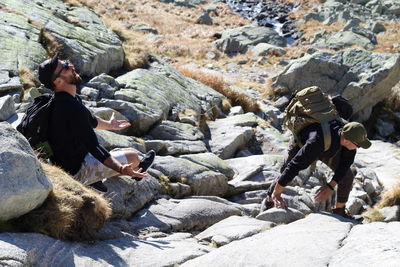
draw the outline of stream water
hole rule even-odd
[[[293,4],[285,5],[281,4],[276,1],[250,0],[225,0],[224,2],[235,12],[240,14],[244,18],[254,21],[256,21],[259,26],[263,26],[271,28],[278,32],[279,35],[283,36],[286,40],[288,44],[292,43],[297,39],[301,37],[301,33],[297,31],[294,25],[294,21],[288,16],[289,12],[295,11],[298,7],[298,5],[291,5]]]

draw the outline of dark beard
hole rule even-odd
[[[71,81],[70,83],[79,86],[77,85],[81,84],[82,80],[81,76],[78,74],[73,70],[72,72],[73,76],[72,75]]]

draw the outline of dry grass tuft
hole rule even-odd
[[[227,86],[227,85],[222,75],[214,74],[203,71],[198,69],[192,68],[182,67],[178,67],[178,71],[185,76],[191,78],[200,82],[208,86],[221,93],[222,93]]]
[[[53,55],[59,51],[61,50],[62,46],[52,34],[48,31],[43,28],[42,27],[40,34],[40,43],[44,46],[46,50],[49,55]]]
[[[126,29],[122,22],[113,19],[108,17],[103,17],[104,23],[110,28],[124,41],[123,44],[124,54],[125,52],[124,68],[128,70],[132,70],[138,68],[146,68],[149,64],[149,49],[151,46],[144,33],[137,32],[130,30]]]
[[[400,183],[397,183],[389,190],[384,191],[381,196],[381,200],[377,203],[377,207],[379,208],[388,207],[396,205],[400,205]]]
[[[25,67],[23,67],[18,70],[21,83],[22,84],[24,89],[29,89],[33,87],[39,87],[40,85],[40,83],[36,77],[32,72],[32,71]]]
[[[73,241],[86,241],[94,239],[94,234],[101,229],[105,222],[109,217],[111,213],[110,205],[104,197],[76,181],[69,175],[57,167],[42,162],[43,169],[53,184],[53,189],[43,204],[38,208],[18,218],[8,221],[12,225],[13,231],[20,232],[36,232],[48,235],[54,238]]]
[[[369,222],[377,222],[382,221],[384,220],[384,216],[381,213],[377,208],[368,208],[362,215],[365,220]]]
[[[212,88],[225,96],[231,101],[233,105],[238,105],[242,106],[245,112],[253,112],[258,111],[259,107],[255,100],[245,94],[242,93],[235,90],[231,89],[225,81],[222,75],[209,73],[198,69],[190,68],[182,68],[178,68],[179,72],[187,77],[191,78],[200,82]]]
[[[366,220],[371,222],[376,221],[383,221],[385,217],[381,214],[380,209],[397,205],[400,205],[400,183],[397,183],[390,189],[383,192],[381,196],[381,200],[372,208],[370,208],[365,212],[362,214],[363,216]]]

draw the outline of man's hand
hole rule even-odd
[[[316,192],[314,199],[317,202],[325,202],[331,195],[333,191],[333,190],[329,188],[329,187],[325,185],[326,186],[321,186]]]
[[[108,122],[111,128],[110,130],[121,130],[126,128],[130,126],[131,125],[128,121],[124,120],[116,120],[115,117],[115,112],[113,112],[111,117],[109,121]]]
[[[273,192],[271,196],[271,198],[276,208],[288,209],[286,208],[288,208],[286,203],[283,199],[280,194],[275,194],[275,192]]]
[[[136,171],[132,168],[132,164],[123,164],[121,170],[121,174],[126,175],[130,175],[128,176],[134,177],[143,178],[147,176],[147,172],[140,172],[143,170],[140,168]]]

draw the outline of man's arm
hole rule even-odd
[[[115,114],[114,111],[109,121],[105,120],[104,120],[97,116],[95,116],[97,120],[98,123],[97,124],[96,129],[103,130],[121,130],[130,126],[131,125],[128,121],[124,120],[116,120],[115,118]]]
[[[317,160],[320,154],[323,153],[324,148],[323,139],[319,133],[318,135],[318,131],[312,131],[308,134],[308,138],[305,143],[305,144],[296,154],[290,161],[282,172],[278,182],[275,187],[271,197],[274,204],[277,208],[287,208],[287,205],[281,196],[281,194],[285,186],[297,175],[299,171],[304,169],[310,166],[313,161]]]

